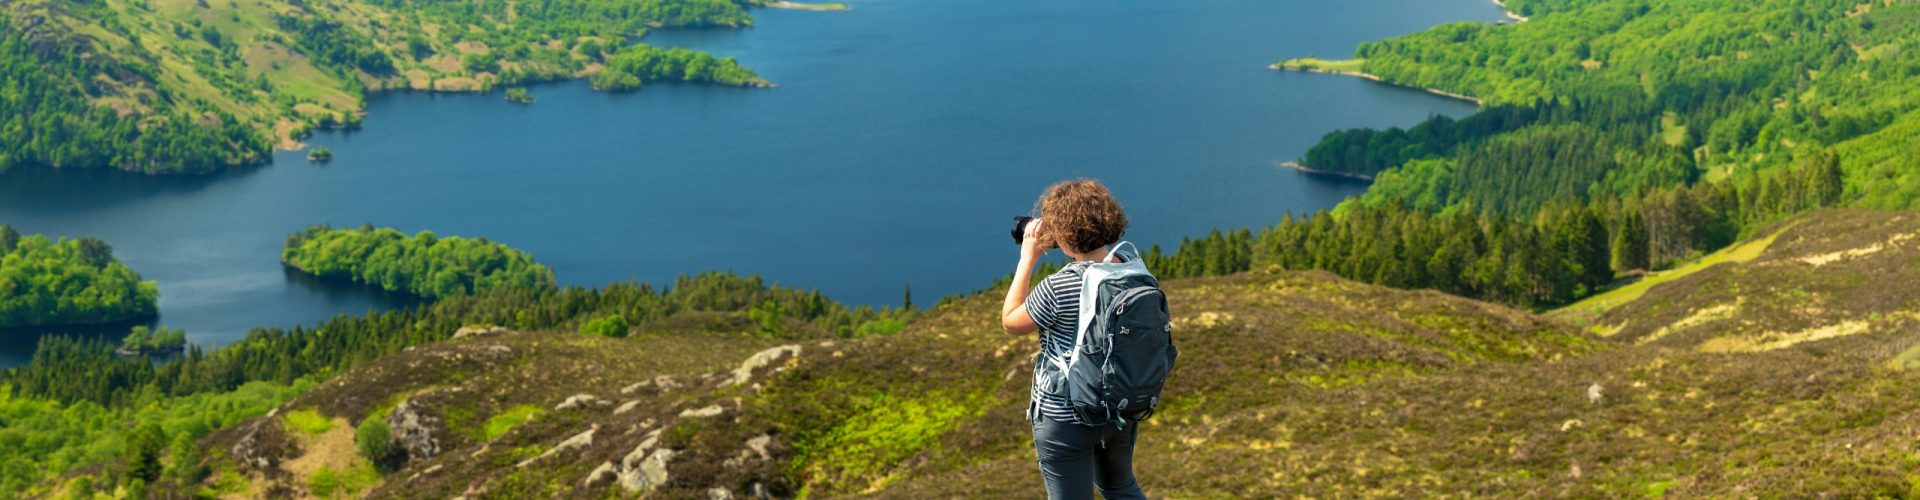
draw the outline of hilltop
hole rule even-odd
[[[1750,260],[1727,262],[1661,283],[1597,316],[1597,328],[1430,291],[1401,291],[1348,281],[1323,272],[1264,269],[1229,276],[1168,281],[1183,356],[1162,414],[1146,424],[1137,466],[1149,492],[1167,496],[1484,494],[1573,495],[1912,494],[1920,389],[1910,371],[1920,334],[1909,307],[1920,291],[1872,284],[1920,255],[1920,214],[1827,211],[1782,224],[1769,247]],[[783,339],[752,335],[750,322],[733,314],[696,315],[637,325],[628,339],[484,329],[363,364],[262,416],[218,432],[201,443],[213,472],[202,487],[234,495],[303,496],[322,486],[384,497],[606,496],[650,491],[670,496],[733,495],[1028,496],[1038,487],[1022,413],[1034,342],[998,331],[993,297],[977,296],[939,305],[897,334],[845,340],[804,328]],[[391,424],[395,444],[412,452],[384,476],[352,451],[354,428],[371,415]]]

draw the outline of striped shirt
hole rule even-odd
[[[1078,326],[1079,305],[1082,293],[1083,278],[1082,266],[1069,266],[1045,278],[1029,296],[1025,303],[1029,315],[1040,329],[1042,356],[1065,358],[1073,349]],[[1081,423],[1071,411],[1068,402],[1064,396],[1042,394],[1037,387],[1030,392],[1031,401],[1036,402],[1042,416],[1058,422],[1069,423]]]

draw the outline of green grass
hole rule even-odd
[[[939,446],[941,436],[969,420],[979,417],[989,397],[984,393],[962,398],[936,392],[912,399],[896,399],[888,394],[883,393],[870,400],[865,410],[847,416],[843,422],[817,439],[800,444],[802,461],[809,459],[832,478],[870,480],[872,488],[883,486],[894,478],[890,472],[899,463],[926,449]]]
[[[512,430],[513,428],[546,412],[543,408],[533,405],[524,404],[513,407],[502,413],[489,418],[482,430],[484,438],[489,441],[497,438]]]
[[[1363,71],[1366,60],[1362,58],[1358,59],[1330,60],[1313,57],[1287,59],[1271,66],[1276,69],[1301,70],[1315,70],[1329,72],[1349,72],[1358,73]]]
[[[1614,308],[1639,298],[1654,286],[1681,278],[1722,263],[1743,263],[1753,260],[1763,253],[1780,234],[1784,233],[1787,228],[1783,227],[1766,236],[1725,248],[1677,268],[1650,274],[1634,282],[1581,300],[1573,304],[1548,312],[1549,316],[1571,321],[1577,324],[1592,326],[1590,322]]]
[[[333,423],[314,409],[307,409],[288,412],[282,419],[288,427],[310,435],[318,435],[332,429]]]
[[[1893,368],[1901,370],[1907,370],[1920,369],[1920,343],[1916,343],[1893,358],[1890,363]]]
[[[316,498],[354,498],[370,487],[380,482],[381,478],[379,474],[370,463],[360,462],[343,471],[337,471],[330,467],[323,466],[308,479],[309,492]]]

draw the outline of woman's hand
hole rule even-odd
[[[1043,244],[1037,236],[1044,220],[1034,219],[1026,226],[1020,250],[1022,260],[1028,262],[1036,262],[1049,250],[1049,246]]]
[[[1042,221],[1035,219],[1027,225],[1022,241],[1019,259],[1002,308],[1002,328],[1009,333],[1019,335],[1029,334],[1039,330],[1024,304],[1030,291],[1032,272],[1037,262],[1049,248],[1041,243],[1036,235]]]

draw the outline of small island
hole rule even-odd
[[[116,353],[122,356],[144,356],[165,355],[181,352],[186,346],[185,330],[178,328],[161,328],[154,330],[144,325],[138,325],[133,327],[128,335],[123,339],[120,347],[116,349]]]
[[[330,161],[333,157],[329,148],[323,146],[316,147],[309,151],[307,158],[309,162],[324,163]]]
[[[0,223],[0,327],[100,324],[148,318],[157,314],[158,289],[154,282],[145,280],[113,256],[112,248],[101,240],[90,238],[52,240],[40,235],[23,236],[9,226]]]
[[[530,92],[524,87],[516,87],[507,88],[505,94],[505,98],[508,102],[520,104],[528,104],[533,103],[534,99]]]
[[[766,7],[796,10],[821,11],[842,11],[849,10],[848,5],[837,3],[801,3],[785,1],[775,1],[764,4]]]
[[[525,289],[548,290],[556,287],[554,272],[549,268],[535,262],[530,254],[484,238],[440,237],[426,230],[410,236],[397,230],[366,225],[353,229],[337,229],[320,224],[287,237],[281,260],[286,266],[323,278],[340,278],[378,286],[389,291],[409,293],[424,298],[436,298],[496,289]]]

